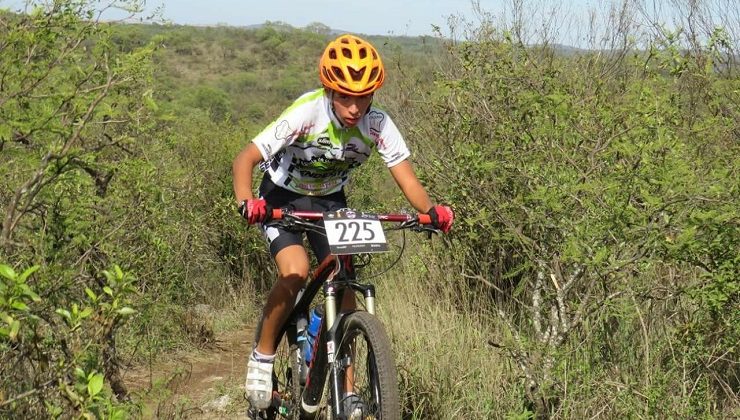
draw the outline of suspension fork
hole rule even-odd
[[[326,333],[327,337],[326,342],[327,358],[330,374],[330,380],[333,405],[332,409],[336,418],[341,418],[341,401],[342,391],[344,384],[341,383],[340,372],[346,366],[341,366],[341,363],[337,363],[336,356],[336,351],[339,326],[337,322],[337,314],[338,300],[343,297],[342,292],[349,288],[353,292],[361,292],[364,298],[366,310],[371,314],[375,315],[375,287],[372,285],[362,285],[353,280],[347,280],[340,282],[328,282],[323,285],[323,290],[325,298],[325,320],[327,327]]]
[[[339,416],[341,412],[341,407],[340,400],[341,390],[339,382],[338,367],[335,361],[336,339],[338,326],[335,322],[337,317],[337,301],[338,287],[332,282],[324,283],[325,309],[325,320],[327,327],[326,333],[327,337],[326,341],[327,359],[330,375],[331,393],[333,397],[331,399],[333,403],[332,410],[335,416]]]

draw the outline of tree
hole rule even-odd
[[[102,268],[111,264],[100,247],[105,238],[90,233],[104,225],[106,198],[118,164],[137,153],[133,141],[147,126],[147,115],[152,107],[150,46],[119,54],[110,39],[109,26],[96,21],[99,2],[65,0],[34,4],[29,14],[0,14],[0,163],[0,206],[3,210],[0,246],[0,386],[5,394],[0,402],[0,415],[14,417],[52,417],[64,411],[86,415],[115,416],[118,410],[110,405],[102,383],[106,380],[120,399],[127,396],[120,378],[115,347],[115,331],[134,310],[126,306],[133,279],[118,268],[103,273]],[[137,1],[115,1],[107,5],[136,10]],[[8,262],[17,267],[32,266],[18,275]]]

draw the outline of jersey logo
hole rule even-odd
[[[382,130],[382,125],[385,118],[385,114],[375,111],[371,111],[368,115],[369,126],[369,130],[374,133],[377,137]]]
[[[310,124],[302,126],[299,130],[295,130],[291,128],[287,120],[283,120],[275,126],[275,139],[290,142],[296,138],[309,133],[314,124]]]
[[[324,135],[322,135],[316,139],[316,143],[320,146],[326,147],[328,148],[332,147],[331,141],[329,137]]]
[[[278,140],[289,140],[292,135],[295,132],[291,129],[287,120],[283,120],[276,126],[275,131],[275,138]]]
[[[264,155],[269,157],[272,156],[272,146],[269,144],[262,144],[261,146],[264,152]]]

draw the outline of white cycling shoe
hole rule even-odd
[[[272,382],[273,362],[262,362],[255,359],[253,355],[249,359],[247,366],[247,373],[245,385],[246,396],[251,406],[258,410],[262,410],[266,409],[271,405],[273,386]]]

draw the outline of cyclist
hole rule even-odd
[[[379,55],[370,43],[356,36],[345,34],[328,43],[319,61],[319,76],[323,87],[302,95],[238,154],[233,163],[233,185],[240,214],[251,224],[262,224],[268,220],[271,208],[290,207],[297,210],[314,211],[331,211],[348,207],[344,191],[350,171],[368,159],[373,148],[377,149],[403,194],[417,211],[429,214],[435,226],[446,233],[452,226],[454,214],[450,206],[434,205],[416,176],[409,160],[410,153],[401,134],[386,112],[372,105],[374,92],[382,86],[385,78],[385,70]],[[272,364],[277,347],[276,338],[308,276],[309,257],[304,247],[302,234],[275,227],[261,226],[280,275],[268,296],[257,333],[257,342],[247,364],[246,393],[252,407],[261,410],[269,407],[272,395]],[[326,237],[308,232],[306,237],[319,263],[330,253]],[[252,172],[259,165],[264,172],[257,198],[252,193]],[[354,306],[354,296],[347,293],[341,306],[346,309]]]

